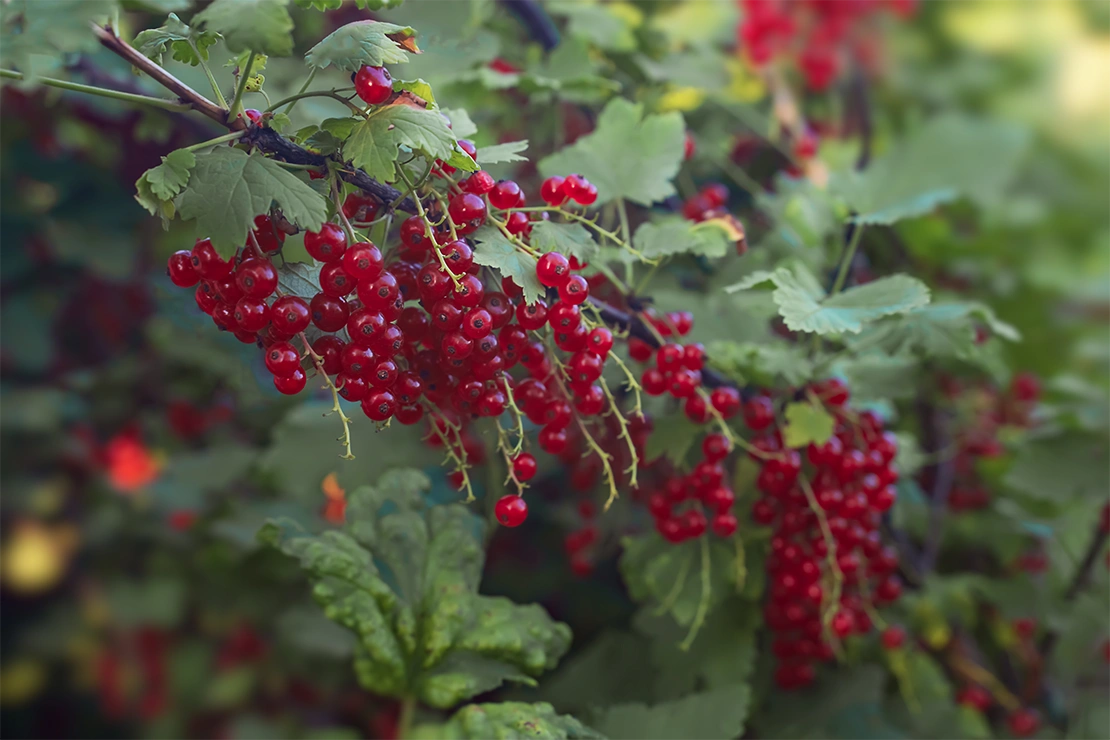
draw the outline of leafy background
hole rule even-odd
[[[1,722],[9,736],[390,737],[397,718],[389,687],[367,694],[350,666],[369,647],[323,617],[296,562],[254,538],[265,521],[283,521],[316,537],[335,529],[322,515],[333,485],[355,495],[392,468],[424,469],[423,502],[455,502],[432,451],[408,428],[355,436],[355,462],[338,460],[325,398],[279,398],[254,353],[213,328],[161,274],[166,255],[192,242],[192,225],[164,230],[130,198],[132,183],[169,152],[219,132],[172,115],[6,83],[0,134],[0,433],[3,497]],[[1107,636],[1108,590],[1101,554],[1093,588],[1072,603],[1060,599],[1107,495],[1110,279],[1109,14],[1101,3],[924,2],[912,22],[883,27],[888,59],[873,90],[874,160],[862,174],[851,169],[859,144],[828,137],[820,150],[832,173],[827,189],[781,179],[754,198],[734,186],[731,209],[749,213],[749,256],[705,269],[717,246],[698,241],[652,284],[657,306],[695,311],[695,333],[719,366],[754,383],[807,379],[805,360],[766,328],[770,317],[875,343],[899,358],[857,356],[837,369],[885,405],[912,396],[937,366],[1004,384],[1015,370],[1031,370],[1047,380],[1046,424],[984,473],[997,494],[994,506],[949,522],[938,572],[904,600],[896,616],[928,647],[955,631],[1005,646],[1004,624],[988,616],[1033,617],[1060,636],[1051,667],[1050,720],[1068,719],[1068,737],[1105,737],[1107,670],[1096,652]],[[616,543],[586,581],[572,575],[561,540],[577,515],[562,472],[550,469],[524,528],[472,534],[490,538],[476,598],[542,605],[549,662],[491,661],[470,674],[528,679],[562,660],[537,686],[452,688],[481,702],[550,702],[547,714],[512,703],[420,717],[429,736],[482,736],[525,716],[564,736],[589,732],[566,713],[608,737],[983,737],[991,733],[982,718],[956,706],[940,662],[926,649],[895,669],[874,653],[819,679],[819,688],[798,697],[773,693],[758,609],[759,542],[748,542],[750,580],[741,594],[715,587],[715,608],[688,651],[680,650],[700,594],[691,589],[660,615],[661,585],[637,570],[638,557],[666,570],[701,554],[675,549],[661,565],[646,541],[631,545],[619,569]],[[598,184],[601,201],[619,196],[644,205],[738,170],[729,155],[738,139],[769,132],[767,91],[731,51],[739,11],[734,3],[544,3],[559,37],[550,54],[497,2],[411,2],[377,17],[417,29],[423,54],[407,63],[404,77],[429,82],[460,137],[469,126],[491,173],[581,171]],[[366,17],[365,3],[301,2],[251,0],[251,22],[222,18],[227,44],[207,48],[214,69],[247,47],[267,50],[266,88],[274,99],[296,91],[305,69],[300,56],[341,23]],[[134,80],[127,66],[90,40],[86,20],[113,4],[57,0],[46,24],[2,44],[5,63],[46,75],[64,71],[32,53],[49,48],[117,80]],[[848,208],[875,235],[868,251],[877,272],[904,271],[913,281],[878,299],[846,293],[826,301],[820,288],[836,254],[813,246],[833,239]],[[138,491],[122,491],[105,464],[104,447],[132,433],[142,439],[158,474]],[[126,2],[133,31],[161,24],[165,11],[191,18],[188,1]],[[1007,564],[1031,549],[1048,557],[1046,573],[961,572],[969,559]],[[894,522],[921,537],[928,517],[922,493],[905,484]],[[149,649],[166,655],[164,707],[143,707]],[[117,656],[128,711],[113,712],[103,694],[105,655]],[[961,332],[970,317],[1022,337],[978,349]],[[292,130],[345,112],[331,100],[305,99],[293,113]],[[685,118],[700,154],[679,173],[665,171]],[[637,232],[637,245],[648,252],[675,244],[664,219]],[[691,429],[675,423],[655,446],[681,456],[694,441]],[[199,69],[172,52],[166,66],[198,90],[207,85]],[[899,302],[899,317],[868,325],[876,307]],[[897,689],[908,681],[926,711],[913,711]],[[576,234],[552,233],[551,246],[581,243]],[[333,65],[319,70],[318,82],[344,80]],[[492,70],[495,58],[508,59],[520,72]],[[608,136],[605,122],[611,121],[632,135]],[[774,288],[755,287],[760,269]]]

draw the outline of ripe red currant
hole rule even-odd
[[[563,190],[564,178],[559,176],[553,176],[544,180],[541,185],[540,194],[542,199],[549,205],[553,207],[557,207],[563,204],[567,200],[568,196]]]
[[[488,194],[490,204],[495,208],[502,210],[513,208],[521,205],[524,199],[523,193],[520,187],[516,182],[509,180],[502,180],[497,182]]]
[[[318,232],[306,232],[304,240],[306,251],[315,259],[322,262],[331,262],[340,259],[347,248],[347,239],[341,227],[332,223],[325,223]]]
[[[386,101],[392,95],[392,79],[390,73],[384,67],[363,65],[356,74],[354,82],[356,93],[364,102],[370,105],[377,105]]]
[[[383,259],[381,253],[375,245],[369,242],[357,242],[344,252],[341,259],[342,269],[355,281],[368,281],[376,279],[383,273]]]
[[[175,286],[182,287],[191,287],[197,284],[200,278],[192,263],[192,252],[184,250],[180,250],[171,255],[168,262],[167,273]]]
[[[275,375],[273,380],[275,388],[280,392],[286,395],[294,395],[303,390],[306,384],[307,377],[302,369],[298,368],[288,375]]]
[[[203,280],[218,280],[226,277],[231,274],[233,267],[231,263],[222,259],[208,238],[196,242],[191,252],[191,262],[194,270]]]
[[[499,499],[495,505],[495,516],[499,523],[507,527],[516,527],[523,523],[527,517],[528,509],[526,502],[519,496],[510,494]]]
[[[557,252],[548,252],[540,257],[537,263],[536,273],[540,283],[548,287],[559,287],[565,284],[570,276],[569,262],[566,257]]]
[[[482,225],[486,217],[486,203],[480,196],[466,192],[455,195],[451,200],[448,209],[448,213],[451,219],[455,223],[457,232],[461,234],[470,233]]]

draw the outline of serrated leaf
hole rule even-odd
[[[833,180],[832,191],[840,195],[859,214],[854,219],[859,223],[890,224],[899,220],[928,213],[938,205],[965,196],[983,205],[999,202],[1029,143],[1028,132],[1008,121],[976,119],[957,115],[948,115],[933,120],[898,144],[888,153],[875,159],[866,170],[843,172]]]
[[[972,359],[980,349],[976,342],[976,324],[980,321],[990,328],[993,334],[1010,341],[1021,339],[1016,329],[997,318],[989,307],[976,302],[930,304],[908,312],[894,321],[871,326],[851,343],[856,347],[880,347],[891,355],[917,351],[929,356]]]
[[[714,222],[695,223],[679,218],[651,222],[646,222],[637,229],[633,237],[633,246],[647,258],[658,258],[683,253],[688,253],[709,258],[725,257],[735,240],[721,226]]]
[[[916,373],[919,366],[919,360],[911,356],[901,355],[894,356],[873,353],[838,363],[837,368],[845,377],[853,391],[853,397],[858,400],[871,401],[875,400],[909,398],[917,392]]]
[[[599,253],[598,245],[588,230],[579,223],[564,223],[542,220],[534,223],[529,244],[542,252],[557,251],[568,257],[573,256],[584,262],[589,262]]]
[[[433,90],[430,84],[422,79],[411,80],[407,81],[394,79],[392,88],[396,91],[409,91],[429,104],[429,107],[435,108],[436,104]]]
[[[470,237],[478,243],[474,250],[474,261],[479,264],[494,268],[504,277],[510,278],[523,290],[525,301],[531,303],[544,296],[545,290],[536,275],[536,259],[519,249],[494,226],[487,224],[478,229]]]
[[[598,713],[592,722],[604,736],[618,740],[672,740],[676,738],[731,738],[742,736],[751,698],[750,687],[742,682],[690,695],[683,698],[649,706],[639,703],[616,705]]]
[[[544,703],[529,704],[516,702],[473,704],[459,710],[443,725],[437,727],[419,726],[415,729],[414,737],[424,739],[440,738],[444,740],[487,740],[495,738],[532,738],[536,740],[603,740],[603,736],[569,715],[558,715],[550,704]]]
[[[396,179],[395,163],[399,155],[398,147],[402,145],[422,152],[432,159],[449,160],[457,146],[455,137],[440,112],[400,105],[391,105],[373,112],[368,119],[355,125],[343,147],[343,155],[357,167],[364,169],[370,176],[383,181],[392,182]]]
[[[170,12],[164,25],[158,28],[145,30],[136,35],[133,44],[144,55],[161,63],[164,54],[168,48],[174,60],[196,66],[209,58],[208,48],[215,44],[219,39],[219,34],[212,31],[198,31],[191,28],[179,19],[176,14]]]
[[[468,172],[472,172],[476,171],[480,168],[477,162],[464,150],[456,143],[450,157],[446,161],[448,165]]]
[[[644,106],[616,97],[606,105],[599,117],[595,131],[578,139],[570,146],[540,161],[539,168],[544,177],[580,173],[598,188],[598,205],[622,198],[647,206],[676,193],[671,180],[676,176],[684,155],[685,126],[681,115],[676,112],[644,115]]]
[[[259,540],[297,558],[314,584],[312,593],[328,617],[356,634],[355,673],[364,689],[394,697],[414,696],[427,705],[443,709],[511,680],[530,682],[534,676],[552,668],[571,643],[569,627],[553,621],[538,605],[517,605],[505,598],[477,595],[483,562],[482,535],[485,523],[460,503],[424,508],[423,497],[431,483],[420,471],[398,470],[383,475],[375,487],[363,486],[349,494],[345,529],[311,537],[291,523],[270,521],[259,533]]]
[[[528,149],[528,140],[521,140],[478,148],[475,160],[484,167],[493,164],[528,161],[528,158],[518,154]]]
[[[786,426],[783,430],[783,441],[789,447],[796,448],[803,447],[811,443],[819,445],[827,441],[832,434],[835,423],[834,418],[822,407],[807,401],[788,404],[785,409]]]
[[[216,0],[194,17],[193,22],[222,35],[229,50],[235,52],[252,51],[270,56],[289,56],[293,49],[292,33],[294,24],[286,8],[289,0]]]
[[[194,153],[184,150],[176,150],[165,156],[161,157],[162,163],[144,173],[140,180],[144,181],[154,195],[162,201],[172,200],[187,184],[190,176],[190,172],[197,162]]]
[[[304,229],[317,230],[327,218],[326,202],[323,197],[302,180],[284,169],[277,163],[256,152],[249,155],[236,148],[219,147],[198,155],[187,187],[178,197],[176,203],[181,218],[195,221],[199,238],[208,237],[220,253],[227,256],[243,243],[256,215],[269,212],[272,204],[277,203],[286,218]]]
[[[726,288],[726,292],[735,292],[749,289],[764,282],[771,282],[776,286],[772,296],[786,324],[791,330],[826,334],[862,332],[865,323],[885,316],[910,312],[928,304],[930,296],[927,286],[919,280],[905,275],[893,275],[828,296],[816,279],[804,266],[798,264],[791,268],[779,268],[771,272],[759,271]]]
[[[370,20],[347,23],[326,37],[307,52],[305,58],[308,65],[317,68],[332,66],[345,71],[356,72],[363,66],[379,66],[409,62],[408,51],[389,35],[413,36],[416,32],[410,27]]]
[[[451,129],[454,136],[458,139],[465,139],[477,133],[478,129],[469,116],[466,110],[461,109],[441,109],[440,113],[447,117],[451,124]]]

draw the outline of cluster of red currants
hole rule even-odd
[[[956,407],[959,415],[970,419],[956,442],[956,454],[954,460],[955,480],[947,501],[948,507],[954,512],[975,511],[989,507],[991,500],[990,491],[980,478],[977,468],[979,461],[998,457],[1006,453],[997,432],[1004,426],[1028,427],[1033,423],[1032,414],[1041,395],[1040,380],[1031,373],[1023,372],[1015,375],[1007,391],[1002,394],[991,388],[965,388],[955,379],[947,378],[943,388]]]
[[[737,0],[744,13],[737,30],[738,42],[750,61],[757,66],[764,66],[776,58],[794,57],[808,87],[815,91],[824,91],[835,81],[849,60],[867,67],[874,66],[877,55],[875,34],[866,32],[865,21],[886,7],[901,17],[907,17],[914,12],[917,0],[889,0],[868,2],[860,0]]]
[[[743,414],[746,425],[759,435],[749,455],[762,466],[755,483],[762,495],[753,505],[752,518],[757,524],[775,526],[768,563],[770,593],[764,616],[775,637],[772,650],[780,662],[774,678],[781,688],[790,689],[806,686],[815,679],[815,662],[833,658],[835,642],[854,634],[865,634],[872,629],[871,607],[889,604],[900,597],[902,586],[896,574],[897,554],[882,543],[879,530],[881,516],[893,505],[898,474],[894,466],[897,444],[894,434],[884,431],[882,420],[869,411],[855,412],[847,408],[849,389],[836,378],[814,384],[810,389],[837,418],[834,434],[824,444],[810,444],[803,455],[784,446],[780,431],[776,427],[772,397],[760,394],[744,403]]]
[[[734,493],[727,483],[724,462],[732,449],[731,441],[721,433],[711,433],[704,438],[701,446],[702,458],[688,474],[664,477],[658,490],[648,496],[648,509],[654,519],[656,530],[669,542],[674,544],[701,537],[711,530],[717,537],[728,538],[736,532],[738,522],[732,511],[735,501]]]

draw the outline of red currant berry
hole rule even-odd
[[[666,392],[668,384],[666,379],[661,371],[657,368],[648,368],[643,373],[641,379],[641,384],[645,393],[651,396],[659,396]]]
[[[1041,722],[1040,715],[1034,710],[1026,708],[1021,708],[1009,715],[1007,719],[1007,725],[1011,733],[1017,737],[1028,737],[1034,734],[1040,728]]]
[[[240,264],[235,273],[235,282],[237,287],[244,295],[259,298],[266,298],[276,290],[278,282],[277,272],[268,260],[253,258],[244,261]]]
[[[345,343],[337,337],[330,335],[325,335],[318,338],[312,344],[313,351],[322,358],[321,363],[326,374],[333,375],[341,371],[342,367],[340,356]]]
[[[655,350],[652,346],[640,339],[634,337],[628,340],[628,348],[630,357],[637,362],[646,362],[650,360]]]
[[[613,337],[611,331],[605,327],[596,327],[589,332],[587,339],[587,345],[590,350],[603,358],[607,357],[613,345]]]
[[[745,403],[743,407],[743,414],[746,425],[754,431],[764,430],[774,422],[774,404],[769,396],[756,396]]]
[[[583,198],[588,198],[590,183],[583,176],[576,174],[566,175],[562,187],[565,196],[578,203],[583,203]]]
[[[547,323],[548,317],[547,304],[542,299],[538,299],[535,303],[530,304],[522,303],[517,306],[515,310],[515,314],[518,324],[525,329],[531,331],[537,330],[541,328]]]
[[[589,295],[589,285],[585,278],[580,275],[570,275],[558,288],[560,301],[572,305],[579,305],[583,303]]]
[[[449,359],[462,359],[467,357],[473,352],[473,341],[461,332],[455,331],[444,336],[441,346],[441,350],[444,356]]]
[[[718,513],[712,518],[711,525],[712,530],[715,535],[722,538],[730,537],[736,532],[738,524],[736,517],[730,513]]]
[[[270,321],[270,310],[266,303],[260,299],[249,297],[243,297],[235,304],[234,313],[235,322],[239,329],[248,332],[257,332],[263,329]]]
[[[377,105],[383,103],[391,96],[393,91],[391,74],[384,67],[363,65],[356,74],[354,83],[356,93],[367,105]]]
[[[370,420],[381,422],[385,421],[392,417],[397,407],[395,396],[388,390],[376,390],[368,393],[362,400],[361,404],[363,411]]]
[[[357,242],[344,252],[341,259],[342,268],[346,274],[356,281],[370,281],[379,277],[383,270],[383,259],[380,251],[374,244],[367,242]]]
[[[365,379],[356,375],[349,375],[344,372],[340,372],[336,378],[336,385],[339,389],[339,393],[347,400],[353,402],[359,402],[364,398],[369,390],[369,387]]]
[[[332,223],[325,223],[318,232],[306,232],[304,240],[306,251],[315,259],[322,262],[331,262],[340,259],[347,248],[347,239],[341,227]]]
[[[507,527],[516,527],[522,524],[527,517],[528,509],[526,502],[519,496],[510,494],[502,497],[495,503],[495,516],[499,523]]]
[[[463,191],[477,195],[484,195],[494,188],[495,182],[490,174],[482,169],[473,173],[459,185]]]
[[[303,390],[306,384],[307,380],[306,374],[299,367],[290,374],[281,376],[275,375],[273,380],[275,388],[284,395],[294,395]]]
[[[536,273],[540,283],[545,286],[558,288],[566,283],[570,276],[569,262],[566,257],[557,252],[548,252],[540,257],[537,263]]]
[[[357,294],[359,299],[365,307],[380,310],[384,310],[392,306],[400,294],[399,286],[395,277],[389,272],[384,272],[376,279],[372,281],[360,281],[357,285]]]
[[[462,331],[469,338],[473,340],[478,340],[490,334],[493,328],[492,319],[487,311],[478,307],[468,312],[463,319],[462,324]]]
[[[348,304],[341,298],[336,298],[320,293],[313,297],[310,303],[310,309],[312,316],[312,321],[315,326],[325,332],[335,332],[341,330],[346,324],[348,317]]]
[[[513,211],[506,220],[506,228],[511,234],[529,236],[532,230],[533,225],[527,213],[520,211]]]
[[[713,433],[706,436],[702,443],[702,449],[704,458],[710,462],[719,462],[725,459],[732,450],[732,444],[726,436],[720,433]]]
[[[273,375],[280,376],[290,375],[301,366],[300,361],[300,356],[292,344],[285,342],[280,342],[272,345],[266,350],[265,359],[265,364],[267,368]]]
[[[321,290],[326,295],[337,298],[343,298],[355,290],[356,282],[343,268],[340,262],[331,262],[323,265],[320,270],[319,279]]]
[[[961,688],[956,694],[955,700],[959,705],[967,706],[982,712],[988,711],[993,702],[992,697],[988,691],[982,687],[977,685],[971,685]]]
[[[301,298],[294,296],[284,296],[275,300],[270,308],[270,315],[274,329],[286,335],[291,336],[305,330],[310,322],[311,314],[308,305]]]
[[[901,648],[905,642],[906,636],[905,630],[901,627],[897,625],[891,625],[884,630],[881,636],[881,642],[884,649],[892,651]]]
[[[561,453],[567,448],[568,442],[568,437],[564,428],[559,428],[547,426],[541,429],[537,437],[537,441],[541,449],[550,454],[557,455]]]
[[[454,196],[449,203],[448,212],[451,219],[455,224],[458,233],[463,234],[470,233],[482,225],[486,217],[486,203],[480,196],[467,192],[463,192]]]
[[[513,208],[518,206],[523,200],[523,194],[520,187],[516,182],[509,180],[502,180],[497,182],[494,186],[488,193],[489,202],[495,208],[502,210]]]
[[[174,253],[169,259],[167,267],[167,273],[174,285],[181,287],[191,287],[197,284],[200,278],[192,263],[192,252],[181,250]]]
[[[340,354],[340,361],[344,373],[349,376],[367,378],[377,362],[374,352],[369,347],[361,346],[352,342],[344,346]]]
[[[420,216],[411,216],[402,222],[400,229],[400,238],[403,244],[408,248],[420,251],[427,249],[430,245],[430,241],[427,236],[426,224]]]
[[[474,275],[467,274],[460,278],[450,299],[461,308],[474,308],[481,304],[484,297],[484,286],[480,279]]]
[[[203,239],[196,242],[190,254],[193,269],[202,279],[212,281],[224,278],[231,274],[233,266],[230,262],[221,258],[209,239]]]
[[[543,181],[541,185],[540,194],[541,198],[549,205],[553,207],[557,207],[561,205],[566,201],[568,196],[563,190],[564,178],[559,176],[552,176]]]
[[[350,315],[346,323],[347,332],[352,342],[367,347],[372,346],[384,330],[387,322],[381,312],[368,308],[363,308],[357,310]]]
[[[267,254],[272,254],[279,251],[286,237],[285,233],[279,230],[268,215],[262,214],[253,219],[255,227],[253,234],[263,252]]]
[[[441,251],[445,261],[454,275],[460,275],[468,271],[474,263],[472,250],[466,242],[461,240],[456,240],[444,246]]]
[[[534,456],[526,452],[522,452],[512,459],[512,465],[513,473],[517,480],[521,482],[526,482],[532,479],[535,475],[537,471],[537,464]]]

